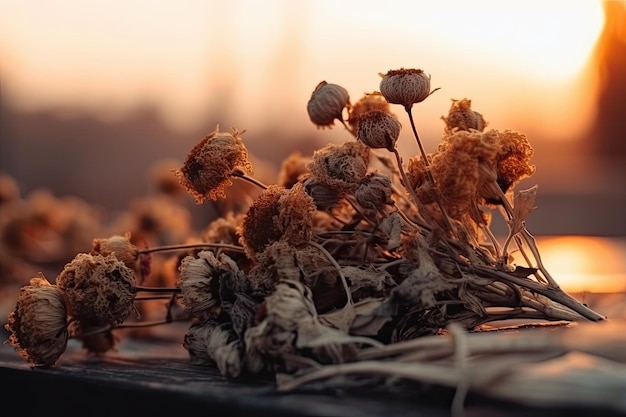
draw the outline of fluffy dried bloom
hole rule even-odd
[[[385,205],[393,204],[392,195],[391,179],[386,175],[378,173],[370,173],[362,180],[355,192],[355,198],[358,204],[364,207],[375,209],[381,208]]]
[[[455,129],[462,130],[468,130],[473,129],[483,131],[487,124],[487,123],[481,114],[471,109],[471,100],[466,98],[459,100],[452,100],[452,104],[447,117],[441,116],[446,125],[445,130],[448,133],[452,133]]]
[[[295,184],[300,181],[301,178],[309,173],[308,165],[309,165],[311,158],[309,157],[305,157],[298,151],[292,153],[286,158],[282,162],[277,184],[275,184],[286,188],[290,188]]]
[[[486,132],[489,134],[497,134],[497,145],[498,149],[496,159],[497,183],[504,192],[521,180],[534,174],[536,167],[529,162],[534,153],[534,151],[527,138],[524,134],[509,129],[502,131],[494,131]]]
[[[68,340],[66,306],[61,292],[57,286],[49,283],[43,275],[41,272],[30,280],[30,284],[21,288],[18,295],[18,299],[14,310],[8,314],[8,321],[4,327],[9,333],[9,337],[6,342],[12,346],[23,357],[34,365],[53,366],[66,349]]]
[[[406,108],[410,108],[413,104],[421,102],[427,98],[432,93],[430,89],[430,76],[428,76],[420,69],[406,69],[402,68],[398,70],[391,70],[384,74],[379,74],[383,77],[380,83],[380,92],[389,103],[402,105]]]
[[[334,119],[343,120],[343,109],[350,106],[349,95],[346,89],[336,84],[330,84],[323,80],[317,85],[310,98],[307,104],[307,111],[311,121],[319,128],[330,127],[334,124]]]
[[[284,241],[294,245],[298,245],[312,239],[313,215],[316,209],[313,199],[307,194],[303,185],[299,183],[288,189],[274,185],[270,186],[257,197],[250,207],[242,223],[240,230],[241,241],[247,254],[250,258],[255,258],[256,254],[263,251],[267,245],[277,241]]]
[[[182,260],[179,268],[180,274],[176,284],[181,290],[181,302],[188,312],[194,317],[204,320],[217,317],[221,311],[221,307],[219,295],[220,281],[220,276],[222,273],[222,262],[216,258],[212,251],[204,250],[198,253],[197,257],[191,256],[187,256]]]
[[[63,270],[56,279],[57,286],[63,291],[68,309],[69,316],[74,320],[92,326],[102,326],[121,324],[134,309],[134,301],[136,293],[134,272],[129,268],[113,254],[107,256],[79,253],[70,263],[66,264]]]
[[[370,93],[367,93],[349,109],[348,123],[355,132],[356,130],[359,116],[371,110],[379,110],[391,114],[390,109],[390,105],[380,92],[374,92]]]
[[[311,172],[312,178],[319,182],[327,185],[336,191],[341,195],[352,192],[355,190],[359,183],[366,175],[369,162],[369,157],[370,149],[359,141],[349,141],[341,145],[329,144],[322,148],[315,151],[309,168]]]
[[[450,216],[458,219],[475,205],[480,187],[481,173],[478,165],[483,163],[489,165],[494,161],[497,153],[496,145],[479,131],[468,131],[458,130],[453,133],[444,137],[432,159],[431,168],[433,176],[443,198],[443,202]]]
[[[411,186],[422,203],[427,204],[434,202],[436,199],[436,189],[432,186],[431,182],[427,180],[427,171],[428,169],[421,156],[416,156],[409,159],[407,170],[407,176]],[[431,163],[431,159],[429,156],[429,163]]]
[[[217,218],[209,223],[209,224],[203,231],[201,236],[203,241],[213,243],[222,243],[236,245],[238,244],[239,238],[237,233],[237,229],[240,225],[243,219],[243,214],[239,213],[228,212],[225,216]]]
[[[196,204],[200,204],[206,199],[216,200],[226,196],[225,189],[233,183],[229,179],[237,169],[251,174],[252,166],[248,159],[248,152],[239,135],[243,134],[233,127],[232,133],[221,132],[217,129],[208,135],[192,148],[182,168],[174,171],[185,190],[194,197]]]
[[[371,110],[357,117],[357,138],[363,143],[371,148],[384,148],[392,152],[394,151],[396,142],[398,140],[402,126],[396,117],[388,113],[381,110]]]

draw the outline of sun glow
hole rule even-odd
[[[616,239],[581,236],[558,236],[538,239],[538,246],[545,266],[561,287],[568,291],[575,292],[626,292],[626,241],[622,239]]]

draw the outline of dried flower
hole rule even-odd
[[[288,189],[274,185],[270,186],[260,194],[250,207],[242,223],[240,230],[241,240],[247,255],[251,258],[255,258],[256,254],[263,251],[270,243],[282,240],[295,245],[311,240],[312,236],[313,214],[316,208],[312,198],[307,194],[303,185],[299,183]]]
[[[317,181],[327,185],[341,195],[354,191],[360,182],[366,175],[368,166],[370,149],[359,141],[349,141],[341,145],[329,144],[322,148],[314,152],[311,163],[309,167],[312,177]]]
[[[277,185],[287,188],[291,188],[293,185],[301,180],[303,176],[307,175],[309,172],[308,166],[311,159],[310,157],[305,157],[299,152],[294,152],[283,160],[279,174]]]
[[[24,358],[34,365],[53,366],[66,349],[68,340],[66,306],[61,292],[57,286],[49,283],[41,272],[30,280],[30,285],[25,286],[20,289],[15,309],[8,316],[8,322],[4,327],[9,333],[9,337],[6,343],[10,344]]]
[[[191,325],[184,337],[183,347],[188,351],[190,357],[191,363],[198,365],[216,365],[223,376],[233,378],[239,376],[243,367],[242,358],[243,354],[243,350],[234,333],[227,324],[210,320],[205,322],[196,322]]]
[[[496,158],[497,182],[501,189],[505,192],[516,183],[525,178],[533,175],[536,169],[535,166],[530,164],[530,160],[534,153],[534,151],[527,138],[524,134],[509,129],[502,131],[496,131],[498,136],[497,144],[498,150]]]
[[[107,256],[111,254],[115,254],[116,258],[124,263],[126,266],[142,276],[141,274],[148,275],[150,270],[150,257],[140,257],[138,248],[130,241],[131,234],[127,233],[123,236],[119,235],[115,235],[108,238],[99,238],[93,239],[91,255],[98,255]]]
[[[431,168],[433,176],[442,195],[444,204],[449,215],[454,218],[458,218],[469,211],[476,203],[480,186],[488,179],[481,175],[479,166],[482,162],[490,166],[496,158],[497,147],[489,137],[478,131],[468,131],[458,130],[444,137],[432,159]]]
[[[392,193],[391,183],[391,179],[386,175],[378,173],[370,173],[362,180],[355,192],[355,198],[358,204],[364,207],[375,209],[380,209],[385,205],[392,205],[393,201],[391,197]]]
[[[240,225],[243,219],[243,214],[235,214],[232,212],[228,212],[225,216],[217,218],[209,223],[209,224],[203,231],[201,236],[203,241],[213,243],[222,243],[235,245],[238,244],[239,238],[237,233],[237,229]]]
[[[375,92],[371,93],[367,93],[349,109],[349,116],[347,121],[353,130],[356,132],[359,116],[371,110],[379,110],[391,114],[389,104],[383,95],[379,92]]]
[[[233,127],[232,133],[222,133],[217,129],[208,135],[192,148],[182,168],[174,171],[181,184],[194,197],[196,204],[200,204],[206,199],[216,200],[226,196],[225,189],[233,183],[229,179],[237,169],[241,170],[247,173],[251,173],[252,167],[248,159],[247,150],[240,137],[242,133]]]
[[[350,106],[349,95],[346,89],[336,84],[330,84],[323,80],[317,85],[310,98],[307,104],[307,111],[311,121],[320,128],[331,127],[336,119],[343,121],[343,109]]]
[[[413,104],[421,102],[434,92],[430,90],[430,76],[428,76],[420,69],[406,69],[402,68],[398,70],[391,70],[384,74],[380,74],[382,78],[380,85],[380,92],[389,103],[403,105],[406,109],[410,108]]]
[[[211,251],[203,250],[198,253],[197,257],[191,256],[187,256],[182,260],[179,268],[180,274],[176,284],[181,289],[182,303],[192,316],[204,320],[215,318],[220,314],[221,308],[219,294],[221,268],[222,264]]]
[[[402,126],[395,116],[380,110],[371,110],[357,117],[357,138],[366,145],[372,148],[384,148],[392,152],[395,148],[396,141],[398,140]]]
[[[452,133],[455,129],[462,130],[468,130],[472,129],[482,131],[487,125],[487,123],[481,114],[471,109],[471,100],[466,98],[459,100],[452,100],[452,104],[447,117],[441,116],[446,125],[445,130],[448,133]]]
[[[67,306],[69,315],[72,319],[89,326],[102,326],[121,324],[134,309],[134,301],[136,293],[134,272],[129,268],[113,254],[107,256],[79,253],[70,263],[66,264],[63,270],[56,279],[57,286],[63,291]]]
[[[303,183],[304,186],[307,193],[313,200],[317,209],[321,211],[327,211],[337,206],[343,197],[339,192],[327,185],[318,181],[313,177],[308,177]]]

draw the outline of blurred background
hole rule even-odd
[[[535,149],[536,174],[518,187],[539,185],[537,208],[527,220],[529,230],[539,238],[545,264],[563,286],[573,291],[626,291],[626,74],[626,1],[530,1],[518,2],[486,1],[292,1],[288,0],[172,1],[0,1],[0,173],[13,180],[13,193],[25,200],[35,193],[40,200],[72,197],[71,210],[84,203],[89,207],[80,215],[103,222],[125,212],[142,197],[154,192],[154,173],[158,166],[179,166],[195,143],[219,125],[221,130],[242,129],[259,179],[273,181],[283,159],[295,150],[307,155],[327,143],[342,143],[351,137],[338,123],[333,129],[319,130],[307,119],[306,104],[314,88],[322,80],[346,87],[353,101],[379,88],[380,74],[398,68],[420,68],[431,75],[432,87],[442,88],[413,110],[427,152],[436,150],[451,99],[470,98],[473,109],[483,114],[491,128],[516,130],[526,133]],[[188,195],[180,198],[192,215],[184,227],[203,227],[215,212],[209,202],[197,207]],[[409,129],[405,128],[398,148],[407,159],[418,152]],[[80,243],[58,257],[66,263],[82,248]],[[2,266],[7,275],[10,254],[5,246]],[[91,243],[90,228],[82,228],[83,240]],[[399,120],[408,128],[406,114],[398,107]],[[2,238],[15,238],[15,230]]]

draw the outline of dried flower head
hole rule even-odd
[[[360,115],[357,120],[357,138],[363,143],[371,148],[384,148],[392,152],[395,148],[396,141],[398,140],[402,126],[396,117],[388,113],[381,110],[372,110]]]
[[[124,263],[129,268],[139,274],[147,270],[149,273],[149,258],[143,257],[140,259],[138,247],[131,243],[131,233],[127,233],[123,236],[119,235],[115,235],[108,238],[97,238],[92,240],[92,249],[90,253],[93,255],[98,255],[107,256],[111,254],[115,254],[116,258]]]
[[[18,295],[18,299],[14,309],[8,316],[8,322],[4,327],[9,333],[9,337],[6,343],[10,344],[24,358],[34,365],[53,366],[66,349],[68,340],[66,306],[61,292],[57,286],[49,283],[41,272],[30,280],[30,284],[21,288]]]
[[[191,256],[187,256],[182,260],[179,268],[180,274],[176,284],[181,290],[182,297],[181,302],[186,309],[192,316],[202,320],[212,319],[218,316],[221,311],[221,307],[219,294],[220,282],[220,276],[222,272],[222,264],[211,251],[203,250],[198,253],[197,257]]]
[[[227,214],[212,221],[209,224],[203,231],[201,235],[203,241],[213,243],[222,243],[235,245],[238,244],[239,238],[237,230],[243,219],[243,214],[239,213],[228,212]]]
[[[296,183],[300,181],[303,177],[309,173],[308,165],[309,165],[311,158],[309,157],[305,157],[298,151],[292,153],[286,158],[283,160],[279,174],[277,185],[287,188],[291,188]]]
[[[209,321],[192,323],[184,337],[183,347],[188,351],[190,357],[191,363],[198,365],[216,365],[223,376],[233,378],[239,376],[243,368],[242,358],[243,354],[243,350],[234,332],[230,329],[228,324],[210,320]]]
[[[428,76],[420,69],[406,69],[402,68],[398,70],[391,70],[384,74],[380,74],[382,78],[380,85],[380,92],[389,103],[402,105],[406,108],[410,108],[413,104],[421,102],[434,92],[430,90],[430,76]]]
[[[393,205],[392,194],[391,179],[386,175],[374,172],[367,175],[361,182],[355,192],[355,198],[358,204],[364,207],[374,209],[381,209],[384,205]]]
[[[107,256],[79,253],[70,263],[66,264],[63,270],[56,279],[57,284],[64,294],[70,318],[86,325],[93,326],[102,326],[121,324],[134,309],[134,301],[136,293],[134,272],[129,268],[113,254]]]
[[[303,183],[306,191],[313,200],[317,210],[326,211],[331,209],[337,206],[343,197],[342,193],[341,193],[324,183],[318,181],[313,177],[308,177]]]
[[[182,168],[174,171],[182,186],[194,197],[196,203],[200,204],[207,198],[214,200],[225,197],[225,189],[232,184],[230,178],[236,170],[241,170],[247,173],[251,173],[252,167],[248,159],[248,152],[240,136],[243,132],[233,128],[231,133],[220,132],[218,128],[208,135],[192,148]]]
[[[288,189],[273,185],[263,191],[252,204],[243,220],[240,231],[241,241],[248,256],[254,260],[257,253],[262,252],[270,243],[282,240],[294,245],[298,245],[312,239],[313,215],[316,209],[313,199],[307,194],[303,184],[299,183]]]
[[[496,131],[498,138],[497,143],[498,149],[496,159],[497,183],[504,192],[521,180],[534,174],[536,167],[529,162],[534,153],[534,151],[525,134],[507,129],[503,131]]]
[[[487,125],[487,123],[481,114],[471,109],[471,100],[466,98],[459,100],[452,100],[452,104],[447,117],[441,116],[446,125],[445,130],[448,134],[452,132],[456,129],[461,130],[468,130],[472,129],[482,131]]]
[[[314,152],[311,163],[309,167],[312,177],[317,181],[327,185],[342,195],[354,191],[360,182],[366,175],[369,162],[369,157],[370,149],[359,141],[349,141],[341,145],[329,144],[322,148]]]
[[[349,95],[346,89],[336,84],[330,84],[323,80],[317,85],[310,98],[307,104],[307,111],[311,121],[320,128],[331,127],[336,119],[343,121],[343,109],[350,106]]]
[[[497,151],[497,147],[489,137],[476,130],[470,131],[458,130],[444,137],[432,159],[431,168],[434,179],[441,194],[448,213],[452,218],[459,218],[470,210],[476,203],[482,183],[489,180],[481,175],[480,164],[491,165],[495,159]]]
[[[379,110],[391,114],[389,104],[383,95],[379,92],[376,91],[371,93],[367,93],[352,106],[349,110],[349,116],[347,121],[353,130],[356,131],[359,116],[371,110]]]

